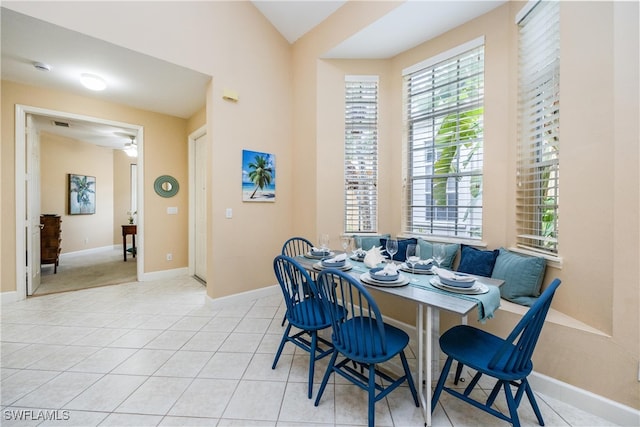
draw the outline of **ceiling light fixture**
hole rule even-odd
[[[87,88],[94,91],[101,91],[105,89],[107,85],[104,79],[99,76],[95,75],[96,74],[83,73],[80,78],[81,83]]]
[[[133,135],[128,135],[131,140],[131,142],[127,144],[125,149],[124,150],[125,153],[130,157],[137,157],[137,145],[135,142],[135,136]]]
[[[51,66],[45,63],[39,62],[34,62],[33,65],[37,70],[47,72],[51,70]]]

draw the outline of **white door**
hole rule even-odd
[[[207,164],[208,142],[207,135],[205,134],[196,139],[194,145],[194,182],[195,186],[194,197],[195,197],[194,204],[195,211],[194,220],[194,233],[195,243],[194,248],[195,252],[194,259],[194,275],[198,278],[205,282],[207,277],[207,177]]]
[[[32,295],[40,285],[41,272],[40,263],[40,257],[41,253],[40,248],[40,211],[41,207],[40,202],[40,144],[39,135],[33,126],[31,113],[26,116],[26,152],[27,202],[26,212],[27,220],[26,240],[27,244],[27,295]]]

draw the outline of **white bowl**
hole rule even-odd
[[[345,266],[346,262],[346,260],[342,260],[335,262],[329,262],[329,260],[322,260],[321,263],[323,267],[330,268],[340,268]]]
[[[440,282],[446,285],[451,287],[466,288],[471,288],[475,282],[475,278],[468,276],[460,274],[455,274],[452,276],[445,277],[438,275]]]
[[[398,279],[399,277],[399,273],[388,275],[390,274],[379,274],[383,272],[384,268],[380,267],[376,268],[374,268],[370,270],[369,269],[369,274],[372,279],[379,281],[394,281]]]

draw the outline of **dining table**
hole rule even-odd
[[[505,281],[475,275],[477,284],[485,286],[487,291],[481,294],[473,294],[454,292],[442,286],[437,287],[433,284],[442,285],[439,281],[433,282],[438,277],[429,270],[417,270],[409,268],[406,264],[394,261],[400,269],[402,280],[400,284],[383,284],[372,281],[368,275],[369,269],[362,260],[353,255],[348,257],[345,265],[341,270],[349,274],[367,287],[398,298],[416,303],[416,327],[418,342],[418,377],[417,381],[422,411],[426,426],[432,426],[431,406],[434,371],[439,371],[439,360],[433,361],[434,347],[439,348],[438,340],[439,334],[439,315],[442,310],[461,316],[461,323],[466,324],[470,313],[477,309],[479,323],[491,318],[500,305],[500,295],[499,288]],[[323,268],[320,257],[308,253],[294,257],[296,261],[310,273],[319,273]],[[331,256],[339,255],[345,251],[331,251]]]

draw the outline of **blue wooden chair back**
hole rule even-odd
[[[352,360],[370,363],[384,358],[387,354],[387,346],[383,319],[378,306],[369,292],[353,277],[337,270],[330,269],[321,271],[317,279],[318,290],[326,310],[330,314],[333,331],[332,340],[335,348]]]
[[[297,262],[288,256],[280,255],[274,259],[274,271],[284,297],[286,308],[286,317],[289,322],[298,328],[307,330],[312,329],[324,328],[329,326],[329,319],[323,310],[320,302],[317,297],[318,293],[315,283],[305,269]]]
[[[545,290],[538,300],[534,303],[505,340],[504,344],[498,349],[487,366],[491,369],[499,369],[508,373],[515,374],[527,371],[531,366],[530,362],[554,295],[556,290],[562,281],[555,279]]]
[[[313,246],[311,242],[305,238],[301,237],[292,237],[285,242],[282,248],[281,254],[289,257],[293,257],[297,256],[302,255],[309,252]]]

